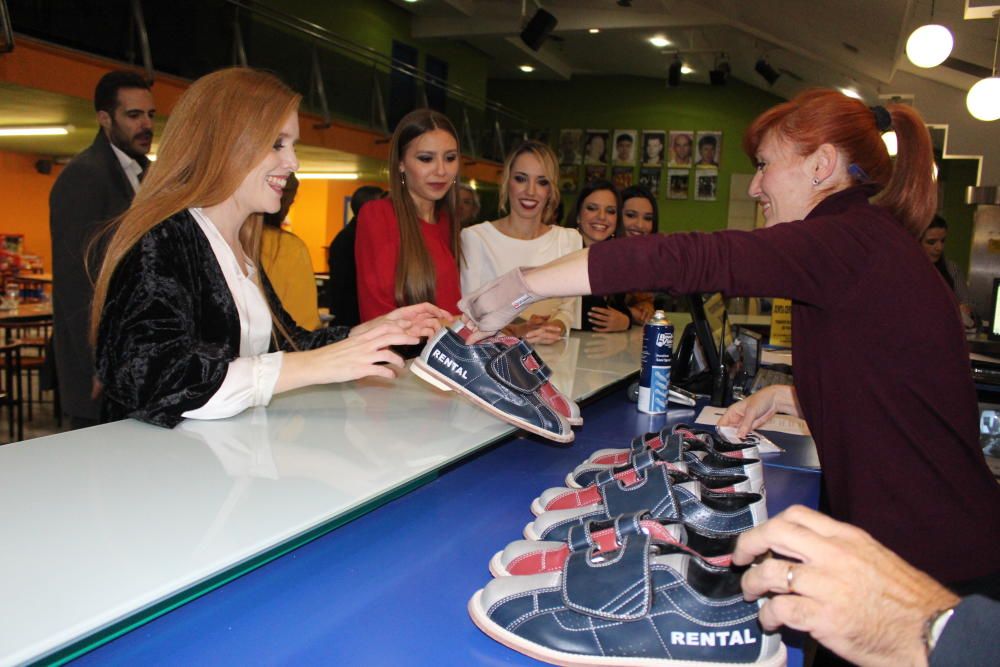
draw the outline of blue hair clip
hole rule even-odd
[[[862,183],[870,182],[871,179],[863,169],[855,163],[851,163],[848,167],[847,171],[853,178]]]

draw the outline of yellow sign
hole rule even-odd
[[[775,346],[784,347],[791,347],[792,343],[792,300],[775,298],[772,303],[771,325],[770,332],[770,344]]]

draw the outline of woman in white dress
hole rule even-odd
[[[548,146],[536,141],[525,141],[506,158],[500,190],[500,211],[509,213],[505,217],[466,228],[461,233],[463,264],[461,268],[462,295],[474,290],[508,271],[521,266],[538,266],[582,248],[582,238],[576,230],[564,228],[551,223],[560,198],[558,187],[558,166],[556,156]],[[521,320],[508,325],[507,331],[534,344],[554,342],[565,336],[569,329],[580,326],[580,298],[557,298],[539,302],[526,309]]]

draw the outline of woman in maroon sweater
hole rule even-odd
[[[746,430],[761,423],[777,410],[805,417],[818,447],[829,509],[834,518],[859,525],[911,563],[964,594],[977,591],[996,596],[1000,577],[1000,490],[986,466],[979,444],[977,402],[957,302],[945,283],[928,263],[916,239],[936,209],[931,146],[927,130],[917,113],[902,105],[872,108],[833,91],[810,91],[761,115],[748,129],[743,145],[758,167],[749,191],[762,205],[768,227],[754,231],[678,234],[609,241],[535,269],[509,274],[462,300],[460,306],[483,331],[493,329],[533,298],[662,289],[675,294],[721,291],[731,296],[780,296],[793,299],[793,349],[796,385],[765,390],[731,408],[723,419]],[[879,135],[892,127],[898,136],[899,151],[894,167]]]

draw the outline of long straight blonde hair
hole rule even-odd
[[[124,257],[145,234],[171,216],[190,207],[207,207],[221,203],[234,194],[245,177],[271,149],[289,115],[297,111],[301,97],[272,74],[245,68],[229,68],[199,78],[184,92],[168,119],[158,151],[158,158],[151,166],[131,206],[112,226],[112,232],[95,286],[91,315],[90,338],[94,344],[111,280]],[[247,256],[258,264],[262,216],[256,212],[247,218],[240,231],[240,242]],[[272,319],[283,337],[290,338],[272,313]]]
[[[434,302],[436,287],[436,270],[424,241],[415,204],[402,178],[400,167],[406,149],[413,140],[427,132],[439,129],[447,132],[454,137],[460,160],[461,153],[458,135],[451,121],[442,113],[428,109],[418,109],[404,116],[397,125],[390,144],[389,173],[389,191],[400,234],[400,249],[396,267],[394,286],[394,297],[398,306],[415,304],[426,301]],[[435,216],[443,209],[447,210],[451,232],[450,245],[457,267],[461,263],[460,228],[455,214],[457,185],[453,182],[444,197],[435,203]]]

